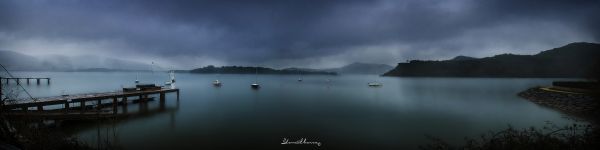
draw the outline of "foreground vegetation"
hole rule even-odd
[[[600,134],[597,128],[590,125],[583,125],[577,124],[561,127],[554,126],[553,124],[549,124],[541,129],[535,128],[516,129],[510,126],[506,129],[499,131],[487,133],[475,138],[465,138],[466,143],[464,145],[456,146],[451,145],[440,139],[430,136],[427,137],[431,140],[430,144],[421,146],[420,148],[426,150],[452,150],[456,149],[463,150],[536,150],[563,150],[567,149],[584,150],[594,150],[600,148]]]

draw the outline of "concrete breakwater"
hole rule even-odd
[[[518,92],[518,96],[522,97],[540,105],[552,108],[557,109],[568,114],[587,119],[592,119],[593,121],[597,121],[600,114],[599,103],[596,97],[589,94],[576,93],[570,92],[562,92],[540,87],[534,87],[519,93]]]

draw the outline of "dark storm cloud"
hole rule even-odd
[[[452,1],[438,0],[398,1],[394,0],[362,1],[338,0],[323,1],[319,0],[225,1],[160,1],[156,0],[106,1],[38,1],[1,1],[0,7],[0,48],[23,49],[21,45],[1,46],[16,43],[40,45],[29,49],[38,49],[55,45],[78,43],[74,46],[53,46],[59,48],[69,49],[59,53],[69,52],[82,54],[93,53],[105,53],[112,56],[124,53],[169,59],[174,64],[197,65],[193,58],[216,61],[227,64],[260,64],[280,67],[309,64],[314,67],[325,66],[332,62],[345,63],[360,61],[386,63],[390,64],[412,58],[424,58],[439,59],[460,54],[477,56],[521,50],[529,50],[522,53],[529,53],[582,40],[597,42],[600,37],[599,27],[600,2],[590,0],[570,1],[462,0]]]

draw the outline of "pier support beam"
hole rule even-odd
[[[164,110],[166,107],[165,100],[166,102],[165,97],[166,97],[165,94],[166,96],[165,92],[160,92],[159,97],[160,97],[159,100],[160,98],[159,103],[159,108],[160,110]]]
[[[122,111],[125,115],[128,111],[127,104],[127,97],[123,97],[122,99],[123,107],[123,111]]]
[[[67,101],[64,103],[65,113],[69,112],[70,106],[69,107],[69,102]]]
[[[81,112],[83,113],[84,112],[86,108],[84,107],[86,107],[85,102],[85,100],[81,100],[80,102]]]
[[[147,112],[148,108],[147,105],[148,107],[147,103],[148,95],[140,95],[141,99],[139,101],[139,108],[140,112]]]
[[[118,100],[116,96],[114,97],[113,98],[113,113],[116,114],[118,110],[117,111],[118,106],[117,108],[118,103]]]
[[[29,79],[30,81],[30,79],[29,78],[25,79],[28,81],[26,81],[29,86],[30,82]]]
[[[48,86],[50,83],[50,78],[46,78]]]
[[[102,99],[98,99],[97,102],[97,108],[98,110],[102,109],[103,105],[102,104]]]
[[[39,78],[35,80],[37,80],[37,85],[41,84],[40,83],[40,79]]]

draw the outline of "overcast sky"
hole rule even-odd
[[[448,59],[458,55],[481,57],[504,53],[529,54],[575,42],[598,42],[600,38],[600,0],[566,0],[562,1],[548,0],[533,1],[519,0],[368,0],[361,1],[343,0],[263,0],[259,1],[243,0],[236,1],[226,0],[205,1],[115,0],[88,1],[72,0],[0,0],[0,49],[15,51],[30,55],[39,56],[54,54],[71,56],[84,55],[96,55],[100,57],[112,57],[147,63],[153,61],[165,66],[187,69],[209,65],[258,65],[278,68],[294,66],[316,68],[338,67],[353,62],[379,63],[392,65],[411,59]]]

